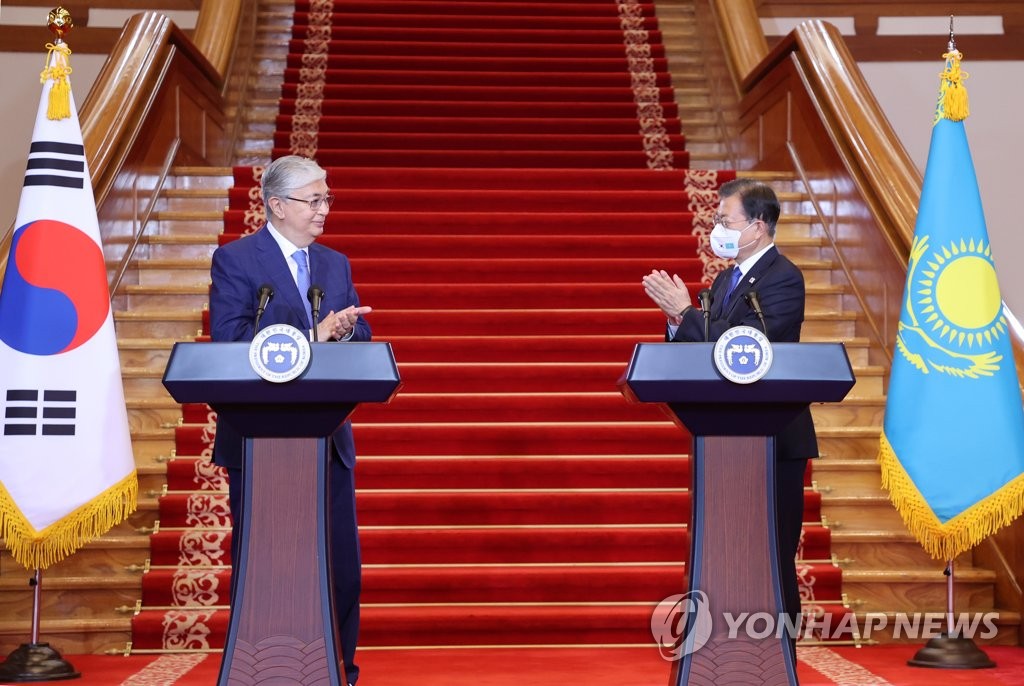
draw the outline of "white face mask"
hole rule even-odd
[[[742,229],[730,229],[719,223],[715,225],[709,237],[711,248],[715,255],[724,259],[734,259],[740,250],[753,244],[756,240],[741,246],[739,243],[743,232],[752,226],[756,222],[752,222]]]

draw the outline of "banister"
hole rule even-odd
[[[242,20],[243,4],[242,0],[218,0],[213,2],[204,1],[199,12],[192,40],[199,52],[204,55],[221,79],[226,80],[237,44],[233,39]]]
[[[144,220],[151,211],[161,189],[153,184],[166,176],[173,163],[222,165],[228,163],[236,128],[224,118],[226,84],[236,44],[252,38],[241,33],[254,22],[242,23],[245,12],[255,13],[255,0],[206,0],[201,6],[196,31],[198,42],[193,41],[164,15],[150,11],[130,17],[79,111],[86,157],[92,180],[101,230],[109,257],[122,262],[114,271],[120,275],[145,227]],[[6,268],[14,228],[13,222],[0,240],[0,278]],[[119,254],[105,240],[112,237],[131,237],[126,253]]]
[[[768,44],[764,33],[760,26],[757,10],[752,0],[711,0],[710,10],[718,22],[719,33],[727,61],[731,67],[734,83],[739,91],[745,75],[750,74],[761,62],[768,52]]]
[[[828,107],[828,113],[837,126],[863,181],[863,192],[874,192],[883,213],[884,224],[880,227],[887,231],[887,238],[905,254],[911,245],[921,191],[922,177],[889,122],[836,28],[819,20],[801,22],[793,31],[802,63],[816,77],[813,82],[820,102]]]
[[[179,54],[193,65],[210,86],[219,91],[222,85],[221,76],[184,33],[165,16],[156,12],[146,12],[129,17],[117,44],[101,70],[80,111],[80,120],[85,147],[98,207],[102,205],[125,158],[138,139],[141,128],[150,112],[172,58]]]

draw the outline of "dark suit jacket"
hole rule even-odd
[[[308,327],[304,304],[305,294],[300,295],[283,253],[268,230],[264,228],[254,234],[231,242],[215,250],[211,268],[210,317],[211,337],[213,341],[251,341],[255,335],[254,324],[260,286],[266,283],[273,288],[274,294],[267,306],[260,322],[261,328],[274,324],[289,324],[305,331]],[[359,300],[353,285],[349,261],[343,254],[315,243],[308,247],[311,283],[318,285],[325,291],[320,311],[323,316],[332,310],[339,311],[351,305],[359,306]],[[231,468],[242,468],[243,438],[228,423],[219,421],[214,444],[214,463]],[[351,425],[347,421],[331,436],[335,454],[349,469],[355,465],[355,453]],[[351,341],[368,341],[371,337],[370,327],[364,319],[359,318]]]
[[[743,294],[751,290],[756,290],[764,317],[767,337],[771,342],[798,342],[804,315],[805,293],[804,279],[798,267],[772,246],[741,279],[726,305],[724,297],[736,266],[720,273],[711,286],[710,341],[716,341],[728,328],[745,324],[761,331],[761,323],[756,314],[743,298]],[[779,459],[801,459],[817,457],[818,449],[811,414],[808,408],[777,436],[776,454]],[[698,342],[704,340],[704,317],[699,307],[687,310],[672,342]]]

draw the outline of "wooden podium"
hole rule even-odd
[[[312,343],[310,365],[301,377],[285,383],[271,383],[258,376],[249,363],[249,343],[178,343],[174,347],[162,382],[177,402],[206,402],[245,437],[244,513],[233,575],[230,620],[218,685],[274,683],[346,685],[333,609],[328,539],[327,471],[330,436],[361,402],[387,402],[398,390],[400,378],[389,343]]]
[[[619,383],[623,393],[634,402],[667,403],[678,423],[693,434],[691,545],[689,564],[689,591],[706,593],[712,621],[706,644],[692,651],[681,650],[682,658],[673,662],[670,685],[715,686],[719,684],[796,685],[796,666],[785,639],[775,631],[764,639],[749,638],[742,630],[732,639],[723,614],[767,612],[774,621],[784,613],[778,572],[774,493],[775,463],[774,435],[812,402],[842,401],[855,382],[843,344],[773,343],[774,360],[766,376],[751,384],[738,384],[721,377],[713,362],[714,343],[655,343],[637,345],[629,366]],[[686,639],[694,640],[693,625]]]

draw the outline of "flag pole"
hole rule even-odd
[[[82,675],[54,649],[47,643],[39,643],[41,604],[42,572],[37,568],[28,583],[33,589],[33,605],[30,643],[21,645],[7,656],[6,660],[0,664],[0,683],[18,683],[78,679]]]
[[[971,114],[963,70],[950,16],[949,38],[932,122],[931,139],[910,254],[894,354],[879,453],[882,483],[908,529],[934,559],[946,561],[946,626],[907,662],[912,666],[952,669],[978,669],[996,666],[971,638],[981,616],[975,614],[970,622],[957,622],[954,613],[954,559],[1022,514],[1024,479],[1024,411],[1010,341],[1002,333],[1006,329],[977,181],[963,122]],[[948,442],[944,426],[955,420],[973,427],[976,435]],[[966,307],[979,316],[963,327],[956,322]],[[972,450],[985,457],[965,467],[964,456]],[[977,265],[979,276],[957,276],[968,264]]]
[[[907,664],[911,666],[945,669],[977,669],[992,668],[997,665],[975,643],[972,638],[958,635],[954,623],[954,560],[948,560],[944,573],[947,578],[947,630],[938,636],[929,640]]]
[[[28,583],[33,588],[33,605],[31,623],[30,642],[21,645],[8,655],[0,665],[0,683],[17,683],[66,680],[80,678],[81,674],[53,648],[47,643],[40,643],[42,575],[41,567],[37,565]],[[43,76],[54,80],[49,96],[48,114],[50,119],[62,119],[70,116],[70,85],[67,78],[70,68],[65,61],[56,58],[51,63],[51,58],[64,47],[64,55],[71,53],[64,45],[63,37],[73,26],[72,18],[65,8],[58,6],[48,14],[48,27],[55,36],[54,42],[51,46]]]
[[[33,588],[33,602],[32,623],[30,640],[31,644],[39,644],[39,631],[41,606],[42,571],[38,568],[35,570],[34,577],[28,582]]]

